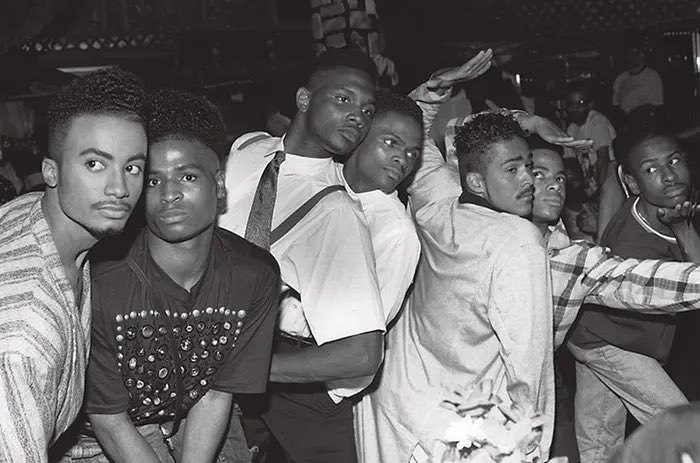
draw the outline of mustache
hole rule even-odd
[[[534,195],[534,186],[530,186],[522,190],[516,195],[516,199],[522,199],[528,196]]]

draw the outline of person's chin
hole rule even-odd
[[[124,231],[126,224],[124,220],[124,223],[114,223],[100,226],[96,226],[86,227],[87,231],[95,238],[99,240],[110,237],[116,236],[120,234]]]

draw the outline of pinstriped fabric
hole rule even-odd
[[[84,269],[83,306],[78,310],[71,287],[66,277],[54,242],[41,208],[42,192],[25,195],[0,207],[0,462],[48,462],[48,447],[73,423],[82,403],[86,358],[89,348],[90,301],[89,264]]]
[[[270,249],[271,241],[270,237],[271,231],[272,218],[276,199],[277,187],[277,183],[280,167],[285,158],[285,151],[276,151],[274,157],[267,165],[262,174],[254,195],[253,203],[248,220],[245,232],[245,239],[254,244],[266,250]]]

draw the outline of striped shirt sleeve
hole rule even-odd
[[[43,388],[42,384],[56,384],[54,371],[36,362],[36,360],[16,352],[0,354],[0,426],[0,461],[7,463],[28,462],[26,463],[48,462],[47,452],[53,431],[54,415],[51,405],[55,403],[54,391]]]

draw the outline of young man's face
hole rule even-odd
[[[568,93],[566,103],[566,112],[568,121],[579,125],[584,124],[592,107],[591,101],[586,92],[578,91],[572,91]]]
[[[307,112],[308,127],[312,136],[324,150],[333,155],[347,156],[352,153],[359,144],[366,136],[370,126],[375,107],[375,84],[371,80],[369,75],[361,71],[349,68],[339,68],[326,73],[322,83],[312,90]]]
[[[525,217],[530,215],[532,211],[533,196],[532,155],[525,140],[521,138],[515,138],[505,141],[500,141],[491,146],[485,154],[490,160],[484,173],[485,197],[492,205],[503,211]]]
[[[422,128],[411,116],[391,111],[381,115],[373,121],[367,136],[355,151],[347,167],[356,171],[354,176],[360,184],[358,190],[365,191],[380,189],[386,193],[390,193],[411,173],[422,150]]]
[[[567,177],[561,155],[555,151],[545,148],[533,149],[533,174],[535,187],[532,217],[535,224],[552,224],[557,222],[565,204]]]
[[[691,184],[690,173],[685,154],[680,147],[677,141],[672,138],[664,136],[658,136],[644,141],[639,144],[632,149],[629,156],[629,174],[625,174],[625,180],[635,193],[639,193],[643,201],[658,207],[672,207],[689,199],[691,192]]]
[[[118,115],[84,115],[75,118],[69,123],[55,160],[44,160],[43,171],[45,181],[49,188],[56,188],[59,205],[66,216],[81,226],[96,238],[115,235],[122,231],[142,191],[147,147],[146,135],[143,124]]]
[[[145,198],[146,220],[149,229],[155,236],[169,243],[180,243],[194,238],[215,225],[218,208],[218,202],[225,194],[223,173],[220,169],[219,159],[214,152],[199,141],[167,139],[150,145]]]

